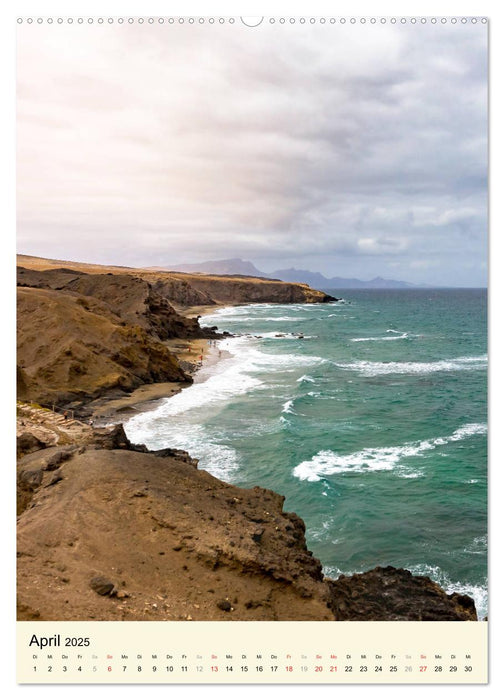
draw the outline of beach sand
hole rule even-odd
[[[115,398],[104,398],[93,402],[93,410],[91,418],[96,425],[109,425],[123,421],[135,414],[157,408],[162,401],[178,393],[183,389],[191,385],[189,382],[165,382],[142,385],[126,396]],[[198,382],[198,371],[204,366],[209,367],[230,356],[228,352],[220,350],[214,340],[202,339],[183,340],[178,338],[169,340],[164,343],[177,358],[187,374],[193,377],[194,382]],[[211,310],[215,307],[203,307]]]

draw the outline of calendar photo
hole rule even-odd
[[[480,17],[263,17],[77,16],[20,16],[17,21],[17,605],[21,682],[325,682],[484,682],[488,618],[487,489],[488,19]],[[365,649],[334,647],[358,634],[355,622],[376,624]],[[163,648],[163,634],[176,628],[181,647]],[[267,656],[258,661],[254,638],[271,643]],[[386,647],[379,629],[396,630],[395,647]],[[133,664],[137,643],[150,660]],[[307,639],[329,644],[318,652]],[[231,632],[242,641],[226,648]]]

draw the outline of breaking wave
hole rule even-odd
[[[356,371],[363,376],[371,377],[390,374],[429,374],[437,372],[471,371],[474,370],[486,370],[488,360],[487,355],[473,357],[462,357],[431,362],[386,362],[360,361],[345,363],[341,363],[333,362],[334,366],[344,370]]]
[[[341,455],[331,450],[323,450],[319,452],[310,459],[302,462],[294,468],[293,475],[301,480],[318,481],[323,477],[346,472],[358,473],[398,469],[398,476],[405,478],[416,478],[422,475],[422,471],[413,470],[402,463],[405,459],[417,457],[439,446],[462,440],[473,435],[487,433],[487,426],[483,424],[467,424],[456,430],[450,436],[406,443],[404,445],[378,448],[368,448],[346,455]]]

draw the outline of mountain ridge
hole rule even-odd
[[[427,285],[418,285],[399,280],[388,279],[378,276],[368,281],[361,280],[356,278],[346,278],[337,276],[329,278],[318,272],[293,268],[275,270],[270,273],[259,270],[252,262],[238,258],[231,258],[222,260],[213,260],[200,263],[183,264],[175,265],[173,269],[180,272],[226,275],[245,275],[268,279],[276,279],[288,282],[302,283],[327,289],[387,289],[410,288],[425,288]]]

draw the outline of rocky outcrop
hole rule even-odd
[[[355,574],[351,576],[341,576],[335,581],[329,580],[328,584],[331,592],[330,606],[337,620],[358,620],[457,621],[478,620],[474,602],[469,596],[456,593],[448,594],[437,584],[426,576],[415,576],[407,570],[389,566],[376,568],[363,574]]]
[[[106,316],[113,322],[139,326],[160,340],[175,338],[214,338],[219,336],[211,329],[202,329],[196,319],[184,317],[175,310],[167,300],[166,296],[155,290],[163,289],[163,285],[153,285],[145,279],[129,274],[92,274],[64,269],[34,270],[18,267],[17,273],[18,287],[28,287],[42,289],[50,289],[73,296],[84,309],[92,310]]]
[[[131,445],[121,426],[90,431],[82,445],[47,448],[23,457],[18,464],[18,619],[71,620],[462,620],[476,619],[472,599],[456,594],[447,595],[433,581],[390,567],[332,581],[324,577],[320,561],[306,548],[304,521],[295,514],[283,511],[284,497],[263,488],[242,489],[225,483],[198,469],[187,453],[169,449],[151,453],[142,446]]]
[[[336,300],[335,298],[325,293],[311,288],[307,285],[298,283],[288,283],[277,280],[272,280],[260,278],[249,278],[236,276],[192,275],[190,283],[197,290],[211,297],[220,304],[273,303],[283,304],[298,303],[324,303]],[[183,278],[184,273],[171,273],[174,277]]]
[[[212,306],[216,305],[216,301],[207,293],[195,287],[189,280],[176,278],[169,275],[164,276],[154,273],[142,272],[142,277],[150,283],[155,292],[179,306],[183,308],[198,306]]]
[[[188,318],[175,309],[171,302],[184,307],[204,304],[268,302],[288,303],[329,301],[331,297],[303,285],[261,279],[189,275],[70,263],[57,266],[55,261],[18,256],[26,264],[18,268],[18,369],[18,399],[47,404],[74,405],[116,392],[129,392],[146,383],[191,381],[189,374],[165,344],[173,339],[221,338],[216,328],[201,328],[198,318]]]
[[[18,585],[19,619],[118,620],[145,620],[188,619],[217,620],[332,619],[319,562],[307,552],[302,521],[282,510],[283,498],[262,488],[247,490],[225,484],[187,462],[183,456],[164,456],[127,449],[104,449],[92,441],[60,466],[60,480],[48,486],[51,475],[40,466],[38,477],[18,521]],[[89,583],[100,576],[112,583],[121,596],[98,594]],[[25,461],[19,468],[23,475],[29,470]]]
[[[60,290],[20,287],[18,291],[18,306],[17,361],[22,373],[23,382],[19,389],[19,398],[44,404],[55,403],[61,405],[95,398],[113,390],[130,391],[143,383],[177,381],[191,381],[166,346],[152,333],[138,325],[131,325],[112,316],[106,306],[97,299],[72,295]]]

